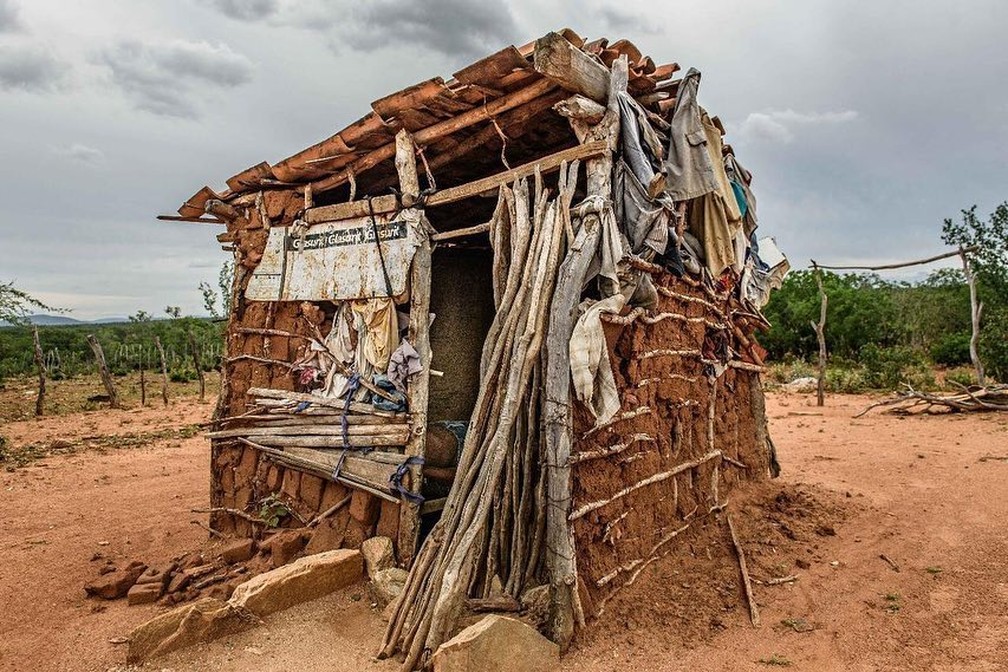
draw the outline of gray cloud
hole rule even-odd
[[[275,15],[279,7],[279,0],[210,0],[210,5],[229,18],[240,21],[255,21],[264,19]]]
[[[7,90],[20,90],[39,93],[54,91],[63,84],[68,67],[60,61],[46,48],[35,45],[18,46],[4,45],[0,47],[0,88]]]
[[[20,16],[20,7],[12,0],[0,0],[0,33],[9,33],[20,32],[23,28]]]
[[[858,119],[858,112],[851,110],[821,113],[801,113],[790,109],[751,113],[733,129],[733,134],[743,140],[762,140],[785,143],[794,141],[796,129],[801,128],[848,123]]]
[[[53,147],[52,150],[56,156],[69,159],[84,164],[94,166],[104,163],[105,159],[105,154],[99,149],[95,148],[79,143],[73,143],[67,146]]]
[[[638,34],[660,34],[660,23],[649,21],[647,16],[637,13],[625,12],[617,8],[607,5],[597,8],[597,15],[605,25],[613,30],[626,32],[626,35],[612,36],[612,41],[624,37],[633,41]]]
[[[252,74],[252,66],[248,59],[222,44],[216,46],[205,42],[190,42],[179,40],[161,44],[144,44],[134,41],[124,41],[100,54],[99,61],[111,69],[113,82],[132,100],[138,109],[159,115],[184,118],[196,118],[199,112],[193,100],[205,97],[205,86],[233,88],[250,81]]]
[[[475,57],[494,52],[520,36],[517,24],[510,8],[503,2],[496,0],[474,3],[467,0],[431,0],[421,3],[410,0],[374,0],[358,4],[350,13],[348,22],[337,25],[339,39],[354,48],[368,51],[391,45],[406,43],[451,56]]]

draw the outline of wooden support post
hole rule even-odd
[[[187,338],[196,373],[199,381],[199,399],[201,403],[205,401],[205,375],[202,369],[199,356],[199,352],[195,338],[191,329],[187,329]]]
[[[146,396],[145,375],[145,371],[142,361],[139,369],[140,375],[141,406],[144,407],[146,406]]]
[[[975,370],[978,386],[985,386],[985,374],[983,365],[978,352],[978,344],[983,304],[978,301],[975,276],[966,250],[960,248],[958,253],[962,261],[965,276],[969,288],[971,313],[971,335],[969,345],[970,358]]]
[[[408,400],[411,431],[405,447],[405,457],[423,457],[425,453],[429,383],[432,356],[429,337],[429,321],[431,278],[431,245],[423,212],[417,208],[407,208],[402,213],[409,225],[418,227],[421,233],[421,243],[414,255],[411,271],[409,340],[418,353],[423,369],[408,382]],[[415,156],[416,147],[410,134],[404,130],[397,133],[395,164],[399,175],[400,189],[405,203],[414,203],[420,192]],[[401,563],[407,567],[411,564],[416,551],[420,522],[420,507],[410,502],[401,499],[397,549]],[[421,466],[411,466],[410,489],[419,495],[422,483]]]
[[[822,279],[822,272],[814,260],[812,261],[820,299],[820,313],[819,322],[809,322],[816,333],[819,346],[817,380],[817,406],[824,407],[825,371],[827,355],[825,336],[825,329],[827,313],[828,298],[824,290]]]
[[[573,426],[570,393],[569,341],[572,333],[585,276],[601,239],[600,219],[595,213],[584,216],[566,257],[561,265],[550,311],[551,315],[546,340],[546,367],[544,405],[547,484],[546,558],[550,584],[551,603],[549,625],[551,638],[564,650],[569,646],[577,623],[583,620],[578,593],[576,557],[573,530],[569,519],[572,503],[570,458],[573,438]],[[571,117],[571,123],[582,144],[601,141],[608,148],[601,156],[587,162],[587,196],[600,196],[608,201],[612,198],[612,152],[615,148],[619,133],[618,93],[626,89],[628,78],[628,64],[625,56],[614,62],[608,97],[608,107],[599,124],[590,127],[584,119]]]
[[[35,412],[36,416],[41,417],[44,412],[44,403],[46,388],[46,371],[44,359],[40,343],[39,335],[37,326],[33,326],[33,345],[34,359],[38,373],[39,387],[36,401]]]
[[[107,365],[104,353],[100,344],[93,334],[88,334],[86,339],[94,354],[102,381],[106,390],[111,408],[119,408],[120,406],[115,386]]]
[[[162,344],[158,336],[154,336],[154,342],[159,354],[162,378],[162,385],[161,394],[164,406],[168,407],[168,378],[165,352]]]

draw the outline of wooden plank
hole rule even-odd
[[[536,71],[555,82],[566,90],[583,95],[591,99],[604,104],[608,99],[610,74],[606,67],[572,44],[563,35],[552,32],[536,41],[534,55],[534,66]]]
[[[558,169],[561,163],[578,159],[582,160],[602,155],[606,150],[606,141],[594,141],[563,150],[553,154],[545,156],[512,169],[468,183],[436,192],[427,198],[426,205],[430,207],[452,203],[496,189],[503,184],[508,184],[517,179],[534,175],[537,167],[545,174]],[[366,216],[368,212],[368,200],[361,200],[351,202],[314,208],[305,212],[304,221],[311,224],[333,221],[354,217]],[[376,197],[371,202],[376,214],[394,211],[396,207],[396,200],[393,195]]]
[[[410,317],[408,337],[418,354],[423,369],[410,379],[407,393],[410,421],[412,432],[403,452],[409,457],[421,457],[425,455],[430,372],[432,361],[429,332],[431,277],[431,242],[425,234],[412,262],[410,289]],[[399,175],[401,193],[411,201],[418,196],[420,189],[415,158],[416,148],[413,138],[405,130],[396,137],[396,168]],[[404,500],[401,505],[397,549],[400,560],[405,567],[411,565],[417,549],[420,523],[420,507]],[[421,466],[415,465],[410,468],[412,491],[419,495],[422,481]],[[403,213],[410,218],[423,219],[423,212],[412,207]]]
[[[416,132],[413,137],[414,143],[427,144],[480,122],[489,120],[501,113],[520,106],[542,95],[554,87],[554,83],[547,79],[542,79],[522,89],[482,106],[474,108],[457,116]],[[396,142],[390,142],[378,148],[356,161],[349,167],[329,177],[318,180],[312,184],[313,192],[317,194],[334,188],[346,182],[350,173],[357,175],[393,157],[396,151]]]
[[[455,202],[490,191],[494,191],[504,184],[509,184],[518,179],[534,175],[537,169],[544,173],[558,169],[563,162],[570,162],[576,159],[584,159],[602,155],[607,150],[607,143],[602,140],[572,147],[524,164],[514,169],[506,171],[462,185],[442,190],[431,195],[426,202],[428,208]]]
[[[309,224],[314,224],[368,216],[369,212],[369,200],[358,200],[349,202],[313,208],[305,211],[303,221]],[[397,203],[395,195],[383,195],[371,199],[371,206],[375,214],[393,212],[396,208]]]
[[[457,238],[485,233],[490,230],[490,223],[484,223],[475,226],[440,232],[430,237],[433,242],[440,242]]]
[[[171,221],[195,223],[200,223],[224,225],[227,223],[222,220],[215,218],[189,216],[167,215],[159,215],[155,218],[160,221]]]

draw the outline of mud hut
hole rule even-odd
[[[260,163],[226,180],[227,190],[200,189],[170,219],[223,224],[219,240],[236,261],[222,390],[211,437],[212,525],[226,534],[264,535],[263,521],[313,529],[307,551],[357,546],[373,534],[393,538],[398,561],[411,572],[386,636],[383,656],[401,651],[410,670],[453,633],[465,611],[494,600],[519,600],[533,587],[549,585],[549,634],[562,645],[696,521],[719,510],[738,483],[765,477],[772,464],[760,379],[762,351],[752,335],[767,324],[758,311],[788,266],[769,238],[758,242],[751,177],[722,138],[725,129],[697,103],[700,72],[654,62],[628,41],[586,40],[566,29],[521,47],[509,46],[460,70],[449,81],[436,77],[376,100],[368,114],[334,135],[275,164]]]

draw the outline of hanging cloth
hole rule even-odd
[[[351,305],[354,312],[363,324],[364,332],[358,334],[358,350],[377,371],[386,371],[392,353],[398,345],[398,325],[394,301],[389,298],[373,298],[371,299],[353,301]]]

